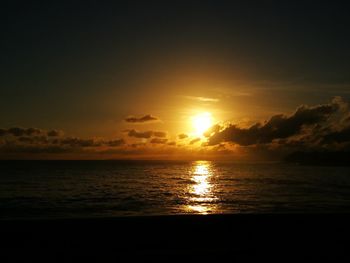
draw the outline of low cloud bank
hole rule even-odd
[[[217,125],[207,132],[208,140],[208,145],[212,146],[222,143],[230,143],[242,146],[255,146],[268,145],[274,148],[294,148],[300,150],[319,150],[323,149],[342,150],[346,149],[350,150],[350,111],[349,103],[340,97],[335,97],[330,103],[313,106],[309,106],[303,105],[298,107],[294,113],[290,115],[279,114],[273,116],[264,123],[257,123],[247,128],[242,128],[237,125],[232,124],[222,127]]]
[[[313,106],[301,105],[291,114],[279,114],[272,116],[264,122],[255,123],[249,127],[242,127],[236,124],[216,124],[206,131],[205,138],[194,138],[185,133],[181,133],[172,136],[166,132],[153,130],[140,131],[135,129],[129,129],[124,131],[120,138],[107,139],[103,138],[83,138],[68,136],[61,130],[46,130],[33,127],[25,128],[20,127],[0,128],[0,159],[17,154],[25,154],[29,157],[37,153],[74,155],[81,153],[91,154],[91,159],[98,155],[117,154],[119,158],[134,156],[142,159],[144,155],[155,156],[159,154],[168,158],[172,156],[178,158],[204,158],[208,156],[220,159],[227,158],[252,160],[260,158],[278,160],[294,152],[350,152],[350,104],[341,97],[336,97],[328,103]],[[155,119],[150,114],[137,119]],[[310,156],[301,154],[292,156],[294,161],[296,156]],[[336,153],[331,156],[338,156]],[[139,122],[133,120],[129,122]]]

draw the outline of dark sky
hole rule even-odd
[[[260,118],[261,109],[267,113],[292,110],[301,103],[322,103],[337,95],[348,96],[350,80],[350,19],[348,6],[336,1],[274,1],[118,1],[114,3],[99,1],[6,1],[2,6],[2,15],[0,119],[3,127],[21,126],[28,127],[61,128],[77,135],[112,135],[112,130],[107,127],[113,122],[113,133],[118,127],[117,121],[128,115],[154,114],[170,121],[177,118],[174,107],[186,107],[187,103],[173,100],[178,96],[212,97],[221,99],[222,118],[229,119],[231,110],[239,117]],[[238,99],[239,94],[248,94]]]

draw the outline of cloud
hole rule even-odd
[[[196,143],[200,141],[202,139],[198,138],[194,138],[196,139],[191,140],[189,144],[191,145]]]
[[[130,129],[132,130],[127,130],[129,138],[130,137],[141,138],[148,139],[152,137],[158,137],[163,138],[167,136],[167,134],[166,132],[158,131],[138,131],[134,129]]]
[[[49,130],[51,131],[47,131],[47,136],[52,137],[58,137],[63,136],[64,133],[62,131],[56,130]]]
[[[124,138],[109,139],[99,138],[83,138],[68,136],[64,135],[63,131],[57,130],[50,130],[22,128],[14,128],[0,128],[1,135],[0,140],[0,159],[88,159],[123,158],[167,158],[177,159],[196,158],[194,155],[200,147],[189,149],[188,145],[177,145],[175,141],[170,141],[167,137],[167,132],[161,131],[147,131],[127,130],[126,136],[134,136],[142,138],[149,137],[147,141],[143,140],[139,142],[128,141]]]
[[[83,139],[75,137],[69,137],[62,139],[58,142],[62,145],[67,145],[71,147],[94,147],[101,146],[102,144],[102,142],[97,141],[93,139]]]
[[[142,138],[148,139],[149,138],[153,135],[153,132],[151,131],[147,131],[143,132],[137,131],[133,129],[128,131],[128,135],[129,137]]]
[[[50,130],[48,131],[36,128],[30,128],[14,127],[10,127],[12,128],[4,129],[5,128],[0,129],[0,136],[10,135],[13,136],[17,137],[24,136],[30,136],[39,135],[52,137],[56,137],[63,136],[64,133],[62,131],[58,130]]]
[[[32,144],[46,144],[50,142],[46,136],[21,136],[23,137],[19,137],[16,139],[20,142]]]
[[[169,140],[167,139],[157,138],[153,138],[150,142],[150,143],[155,144],[164,144]]]
[[[105,140],[92,138],[87,138],[87,139],[75,137],[64,137],[62,131],[54,130],[49,131],[35,128],[25,128],[14,127],[6,129],[0,129],[1,138],[0,143],[0,154],[13,153],[58,153],[81,152],[86,150],[84,149],[96,149],[103,146],[106,147],[116,147],[125,145],[124,139]]]
[[[153,134],[153,136],[158,137],[159,137],[163,138],[167,136],[167,133],[165,132],[158,131],[154,131]]]
[[[116,147],[121,146],[126,144],[125,140],[123,139],[114,139],[116,140],[112,140],[105,142],[105,144],[112,147]]]
[[[204,136],[209,137],[214,133],[215,133],[219,132],[222,128],[219,124],[215,124],[205,131]]]
[[[186,96],[184,97],[191,100],[195,100],[203,102],[219,102],[219,99],[206,97],[190,96]]]
[[[278,114],[270,117],[267,121],[247,126],[240,126],[234,123],[217,124],[211,127],[205,134],[205,138],[189,137],[186,133],[177,134],[178,142],[170,141],[167,132],[150,130],[140,131],[134,129],[126,130],[123,137],[110,139],[102,138],[83,138],[67,136],[60,130],[47,130],[35,128],[24,128],[18,127],[0,128],[0,158],[6,158],[15,156],[26,157],[41,156],[45,158],[51,154],[61,154],[66,154],[63,158],[70,156],[90,156],[87,158],[98,158],[99,154],[114,154],[112,158],[119,158],[135,156],[142,159],[146,155],[156,159],[159,153],[166,158],[203,158],[207,156],[230,159],[233,155],[238,160],[279,160],[290,153],[298,151],[302,152],[323,151],[339,151],[350,152],[350,104],[339,96],[327,103],[313,106],[300,105],[293,114]],[[134,140],[129,137],[144,139],[146,140]]]
[[[133,123],[142,123],[154,121],[159,121],[159,118],[151,115],[149,114],[147,115],[145,115],[141,117],[130,116],[126,118],[125,119],[126,122]]]
[[[178,137],[180,140],[188,138],[188,135],[183,133],[181,134],[179,134]]]
[[[11,127],[13,128],[5,129],[0,129],[0,136],[8,135],[17,136],[15,137],[21,136],[25,136],[38,135],[42,133],[43,131],[39,129],[35,128],[27,128],[15,127]]]
[[[274,115],[267,121],[263,123],[257,123],[247,128],[242,128],[234,124],[223,127],[217,126],[209,136],[208,141],[208,145],[216,145],[225,142],[229,142],[243,146],[269,144],[273,147],[287,148],[288,147],[322,147],[329,143],[349,142],[350,136],[350,124],[347,120],[349,115],[349,105],[341,97],[336,97],[330,103],[313,106],[309,106],[303,105],[297,108],[293,114],[288,116],[282,114]]]

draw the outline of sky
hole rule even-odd
[[[342,2],[333,1],[195,1],[88,1],[6,1],[3,5],[1,50],[0,107],[0,158],[99,159],[122,158],[190,158],[274,159],[282,153],[298,150],[348,150],[348,103],[350,88],[350,33],[349,7]],[[209,114],[212,127],[206,134],[196,134],[195,122],[204,114]]]

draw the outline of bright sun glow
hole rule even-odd
[[[202,136],[205,131],[212,126],[212,116],[210,113],[206,112],[197,115],[193,117],[192,124],[193,122],[193,127],[195,128],[195,132],[197,136]]]

